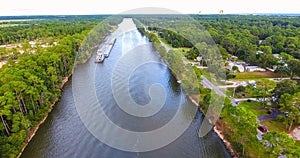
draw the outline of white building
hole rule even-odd
[[[199,62],[202,60],[202,57],[199,56],[195,59]]]
[[[232,69],[235,65],[237,67],[239,72],[245,72],[245,70],[244,66],[245,62],[233,62],[229,60],[230,61],[226,61],[228,62],[228,67],[227,67],[231,72],[232,70]]]
[[[249,72],[262,71],[266,71],[266,70],[257,66],[246,66],[246,71]]]
[[[267,67],[266,69],[272,72],[275,72],[277,68],[277,66],[275,65],[271,68]]]
[[[256,52],[256,54],[264,54],[264,52],[259,50],[259,51]]]

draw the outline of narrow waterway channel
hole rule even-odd
[[[72,79],[65,85],[60,102],[55,107],[26,148],[22,156],[24,158],[41,158],[74,157],[121,158],[132,158],[136,157],[149,158],[157,157],[184,158],[212,158],[231,157],[217,134],[212,131],[203,138],[198,138],[198,129],[201,123],[203,115],[197,111],[196,116],[185,116],[194,118],[189,126],[178,139],[163,147],[155,150],[144,152],[129,152],[116,149],[109,146],[97,139],[85,126],[79,116],[74,101],[72,82],[77,81],[75,74]],[[129,81],[129,91],[130,95],[137,104],[146,105],[151,99],[148,92],[151,85],[158,84],[163,87],[166,94],[166,100],[161,110],[154,115],[149,117],[136,117],[128,114],[119,107],[112,93],[111,82],[114,69],[126,51],[130,49],[132,55],[139,53],[140,49],[136,49],[131,50],[139,45],[149,45],[142,49],[152,61],[162,62],[162,60],[147,38],[134,29],[118,36],[115,44],[110,54],[109,58],[105,59],[104,63],[98,64],[94,63],[95,54],[86,64],[81,65],[76,68],[75,73],[81,74],[85,74],[92,70],[95,72],[94,85],[97,98],[101,103],[98,108],[102,108],[108,118],[117,125],[130,131],[143,132],[154,130],[163,126],[171,120],[178,111],[184,115],[189,115],[189,110],[196,110],[196,106],[192,102],[188,100],[180,86],[166,65],[153,62],[142,65],[132,72]],[[101,130],[111,137],[111,134],[117,132],[107,126],[103,126]],[[127,71],[126,66],[122,67],[116,72],[123,73]],[[84,95],[88,93],[84,88],[76,93]],[[110,139],[125,137],[127,136],[121,133]],[[127,84],[121,84],[117,87],[121,89]],[[139,59],[129,61],[133,64],[139,60]],[[120,97],[119,100],[126,99],[125,95],[124,98]],[[136,55],[142,59],[143,56]]]

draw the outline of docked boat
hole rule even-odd
[[[100,49],[99,51],[98,49],[96,58],[95,62],[98,63],[102,63],[104,61],[105,57],[103,53],[102,53]]]

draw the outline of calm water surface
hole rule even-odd
[[[162,148],[153,151],[137,153],[135,152],[126,152],[109,147],[94,137],[84,126],[76,110],[72,90],[72,79],[65,85],[60,102],[56,105],[25,150],[21,157],[26,158],[46,158],[69,157],[108,158],[133,158],[137,157],[146,158],[163,157],[178,158],[196,158],[205,157],[214,158],[231,157],[219,138],[213,131],[203,138],[198,137],[197,130],[201,123],[202,115],[198,112],[189,128],[176,140],[170,144]],[[129,91],[131,96],[137,103],[142,105],[147,104],[150,100],[148,90],[151,84],[158,83],[162,85],[167,93],[167,99],[162,109],[156,114],[148,118],[138,118],[127,114],[118,107],[112,95],[111,84],[111,77],[113,69],[125,51],[133,48],[138,45],[150,44],[146,37],[142,36],[137,30],[133,30],[118,37],[110,55],[102,64],[94,64],[94,55],[89,62],[79,66],[74,73],[80,73],[95,69],[95,86],[96,94],[107,116],[117,125],[126,129],[136,131],[146,131],[153,130],[162,126],[170,121],[178,109],[180,98],[185,96],[180,86],[165,65],[152,63],[144,64],[134,71],[130,77],[129,82]],[[149,47],[146,50],[153,61],[160,61],[162,60],[153,47]],[[184,106],[188,109],[195,109],[195,107],[188,99],[184,99]],[[105,131],[110,132],[110,129],[102,129]],[[84,90],[79,93],[86,94]],[[123,71],[128,71],[125,66]],[[123,85],[118,85],[122,88]]]

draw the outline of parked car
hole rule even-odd
[[[267,131],[267,129],[262,125],[261,124],[258,128],[258,130],[262,132],[262,133],[266,133]]]

